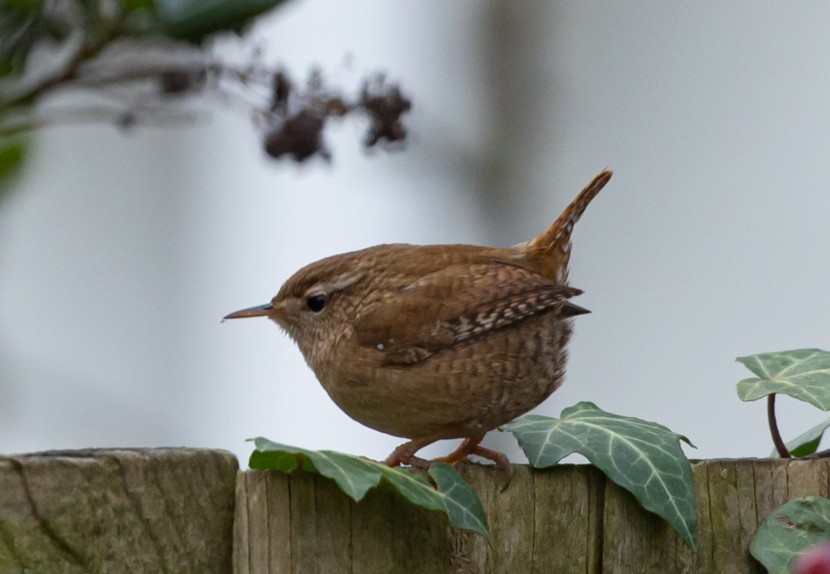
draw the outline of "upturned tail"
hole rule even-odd
[[[599,173],[577,196],[546,231],[523,245],[522,247],[528,259],[534,262],[534,266],[540,270],[541,274],[562,284],[567,283],[569,261],[571,249],[571,236],[574,226],[584,212],[588,205],[607,183],[611,178],[614,172],[606,169]]]

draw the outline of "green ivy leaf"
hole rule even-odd
[[[741,380],[737,385],[737,391],[741,401],[752,401],[774,393],[784,394],[809,403],[825,411],[830,410],[830,352],[819,349],[800,349],[790,351],[758,354],[735,359],[744,365],[757,376]]]
[[[434,463],[430,466],[429,474],[435,482],[438,490],[446,495],[445,502],[450,524],[464,529],[473,531],[489,537],[488,526],[485,513],[480,501],[475,493],[451,465],[444,463]]]
[[[812,455],[817,451],[826,429],[830,427],[830,418],[809,429],[797,437],[786,443],[786,447],[793,457],[802,457]],[[778,457],[778,451],[774,448],[770,455],[772,457]]]
[[[300,467],[304,470],[318,473],[335,481],[340,489],[355,501],[361,500],[370,489],[376,487],[383,479],[411,503],[428,510],[441,511],[447,514],[451,526],[475,532],[489,539],[489,532],[485,513],[478,498],[456,470],[450,465],[438,463],[430,466],[429,475],[435,482],[437,488],[433,487],[423,475],[403,469],[391,468],[383,464],[356,456],[330,451],[312,451],[296,447],[277,444],[261,437],[254,439],[256,449],[251,455],[249,465],[254,470],[275,470],[288,473]]]
[[[697,522],[691,466],[681,449],[679,440],[691,445],[688,439],[658,424],[605,412],[591,402],[582,402],[563,410],[560,419],[531,415],[526,415],[504,426],[505,430],[513,433],[532,465],[538,468],[545,468],[555,465],[564,457],[573,453],[580,453],[601,470],[614,482],[634,495],[643,507],[667,520],[691,547],[695,549]]]
[[[796,557],[805,549],[817,543],[830,540],[830,500],[820,497],[808,496],[789,501],[771,512],[764,524],[759,527],[750,544],[750,553],[773,574],[786,574],[790,572]]]

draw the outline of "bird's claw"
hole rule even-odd
[[[505,474],[505,480],[500,491],[505,491],[511,482],[512,474],[509,459],[503,453],[483,447],[479,444],[483,438],[483,434],[466,438],[456,449],[446,456],[428,460],[414,456],[418,450],[433,441],[419,440],[414,440],[397,447],[384,462],[388,466],[393,467],[407,465],[414,469],[424,472],[428,471],[432,463],[445,463],[455,465],[468,461],[470,455],[475,455],[493,462],[497,472]]]

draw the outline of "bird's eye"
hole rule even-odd
[[[324,292],[320,294],[312,295],[307,298],[306,302],[307,308],[316,313],[321,311],[325,307],[327,300],[327,296]]]

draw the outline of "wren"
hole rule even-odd
[[[288,279],[270,303],[230,313],[225,319],[265,316],[275,321],[296,342],[305,359],[333,401],[351,418],[375,430],[410,440],[393,451],[385,462],[391,466],[406,464],[423,468],[431,462],[416,457],[418,450],[440,439],[465,439],[452,454],[435,460],[456,463],[474,454],[494,461],[499,468],[510,467],[505,455],[479,445],[486,433],[539,405],[562,383],[574,316],[589,312],[570,301],[582,291],[567,285],[572,229],[590,202],[613,176],[607,169],[596,176],[543,234],[508,249],[467,245],[432,245],[386,244],[325,258],[301,269]]]

